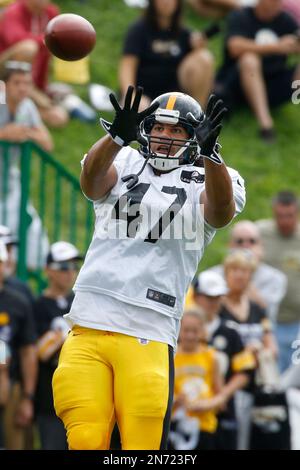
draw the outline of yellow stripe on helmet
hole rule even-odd
[[[175,94],[173,94],[169,97],[166,107],[166,109],[171,110],[173,110],[177,97]]]

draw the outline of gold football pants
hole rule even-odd
[[[67,431],[69,448],[77,450],[104,450],[109,449],[112,430],[116,420],[120,431],[122,449],[133,450],[141,449],[148,450],[165,449],[170,420],[173,393],[174,373],[172,348],[164,343],[143,340],[127,335],[75,326],[69,335],[62,349],[58,367],[54,373],[53,382],[54,403],[57,415],[61,418]]]

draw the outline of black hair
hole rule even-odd
[[[176,35],[179,31],[181,27],[182,18],[183,2],[182,0],[177,0],[177,7],[172,17],[171,23],[170,32]],[[148,5],[148,6],[145,11],[144,16],[146,20],[154,29],[158,30],[159,26],[157,20],[157,13],[155,7],[155,0],[149,0]]]
[[[277,193],[275,197],[273,199],[273,205],[277,204],[281,204],[286,206],[290,205],[294,205],[298,206],[299,204],[299,202],[295,193],[291,191],[287,190],[285,190]]]

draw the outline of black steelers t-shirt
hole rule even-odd
[[[225,372],[225,383],[228,383],[234,374],[239,373],[250,373],[255,367],[255,363],[253,355],[245,350],[242,340],[238,332],[234,328],[227,326],[225,321],[220,319],[219,324],[212,334],[210,341],[210,343],[219,353],[220,358],[222,362],[222,367]],[[226,410],[218,415],[219,420],[223,419],[232,420],[235,418],[234,404],[233,397],[227,404]]]
[[[24,297],[14,290],[7,287],[4,287],[0,292],[0,340],[7,344],[9,349],[11,358],[10,363],[10,375],[13,380],[20,380],[20,348],[36,343],[36,335],[32,309],[31,306]]]
[[[221,318],[226,321],[226,325],[236,329],[240,336],[244,345],[245,346],[250,343],[257,340],[261,341],[265,333],[270,332],[272,329],[271,323],[266,314],[265,310],[257,304],[249,300],[249,310],[247,318],[243,321],[239,320],[226,306],[222,306],[220,314]]]

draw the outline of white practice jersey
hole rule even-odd
[[[155,175],[151,166],[147,164],[136,186],[130,190],[120,178],[131,173],[136,174],[144,162],[139,152],[127,146],[119,152],[114,162],[118,175],[118,182],[106,197],[94,202],[94,206],[96,217],[94,234],[83,265],[74,286],[75,298],[72,309],[68,317],[74,323],[99,329],[117,331],[139,337],[147,337],[139,324],[135,331],[134,318],[124,315],[124,321],[115,322],[110,316],[116,309],[116,301],[128,311],[128,304],[136,307],[142,316],[143,308],[151,323],[151,312],[155,311],[156,331],[159,331],[158,318],[161,318],[162,326],[171,322],[178,329],[179,321],[182,315],[186,292],[196,271],[205,247],[212,239],[216,230],[205,222],[199,201],[201,192],[205,189],[204,178],[204,169],[188,166],[183,166],[168,173]],[[241,211],[245,203],[245,192],[243,180],[235,170],[229,169],[232,180],[237,214]],[[153,333],[149,339],[164,340],[165,336]],[[111,312],[107,312],[110,297],[114,305]],[[84,312],[80,314],[84,301],[89,298]],[[105,298],[105,320],[101,301]],[[90,294],[94,294],[92,303],[90,299]],[[95,307],[98,301],[99,311]]]

